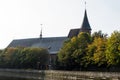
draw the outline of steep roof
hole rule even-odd
[[[82,26],[81,24],[81,29],[84,30],[91,30],[91,29],[88,19],[87,15],[87,11],[85,10],[83,21]]]
[[[78,28],[76,29],[71,29],[68,35],[68,38],[72,38],[73,36],[77,36],[79,33],[80,29]]]
[[[50,53],[51,54],[57,53],[62,46],[64,41],[67,40],[67,37],[48,37],[46,38],[38,38],[24,39],[13,40],[8,46],[9,47],[37,47],[44,48],[48,49],[48,50]]]

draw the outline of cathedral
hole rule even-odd
[[[71,38],[78,35],[80,32],[86,32],[90,34],[91,34],[91,30],[92,30],[89,23],[87,15],[87,11],[85,10],[83,21],[81,27],[82,28],[71,29],[69,32],[68,36],[64,37],[48,37],[44,38],[42,37],[42,33],[41,33],[39,38],[35,38],[23,39],[16,39],[11,42],[8,46],[8,48],[11,47],[37,47],[49,49],[48,50],[50,54],[55,54],[59,51],[63,44],[63,42],[69,38]]]
[[[41,33],[39,38],[35,38],[23,39],[16,39],[11,42],[8,46],[8,48],[13,47],[30,47],[37,48],[35,47],[40,48],[46,48],[49,52],[49,53],[52,58],[51,59],[55,59],[56,55],[62,46],[65,40],[68,40],[66,39],[71,38],[78,35],[80,32],[86,32],[90,34],[91,34],[91,30],[92,30],[88,20],[87,14],[87,10],[85,9],[83,20],[81,27],[76,29],[71,29],[69,32],[68,36],[64,37],[45,37],[47,38],[42,37],[42,33]],[[54,61],[56,60],[52,60]]]

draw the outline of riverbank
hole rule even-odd
[[[81,80],[83,78],[95,79],[99,78],[102,79],[106,80],[104,79],[116,80],[120,80],[120,72],[91,72],[75,71],[64,71],[48,70],[27,70],[11,69],[0,69],[0,76],[9,77],[25,78],[35,79],[39,80],[37,79],[44,80]]]

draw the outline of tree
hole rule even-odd
[[[106,48],[106,44],[107,40],[103,38],[96,38],[94,41],[93,45],[96,47],[93,57],[93,60],[95,63],[96,64],[99,66],[106,65],[106,56],[105,52]]]
[[[49,58],[49,54],[47,50],[42,48],[22,48],[18,47],[20,48],[8,48],[3,51],[0,57],[1,59],[0,61],[1,65],[0,63],[1,68],[3,66],[9,68],[37,68],[37,62],[41,63],[40,64],[40,65],[44,65],[48,64]]]
[[[94,32],[92,35],[92,40],[94,41],[95,38],[105,38],[106,39],[107,38],[107,34],[101,32],[103,31],[99,30],[98,32]]]
[[[105,68],[106,62],[106,54],[105,54],[107,42],[107,36],[106,38],[107,35],[103,33],[101,32],[103,31],[100,31],[93,33],[92,38],[92,42],[89,44],[88,45],[86,52],[86,56],[84,58],[84,66],[87,67],[94,67],[92,66],[97,67],[104,66]]]
[[[80,33],[78,36],[78,38],[76,42],[78,43],[76,45],[78,48],[77,47],[73,53],[73,55],[72,55],[75,60],[75,62],[81,66],[85,65],[84,64],[84,58],[86,55],[86,50],[88,46],[88,44],[92,43],[91,42],[91,38],[89,34],[85,33]]]
[[[110,37],[109,36],[107,46],[106,55],[108,66],[111,66],[120,64],[120,32],[118,31],[114,31]]]
[[[64,43],[63,47],[61,49],[58,54],[58,61],[62,63],[64,66],[68,67],[68,66],[72,68],[79,67],[80,69],[80,66],[83,66],[83,58],[86,54],[86,50],[87,46],[91,41],[91,38],[89,34],[84,32],[82,32],[76,37],[74,37],[66,42],[67,43]]]
[[[42,48],[25,48],[21,50],[20,55],[20,66],[24,68],[36,68],[38,62],[41,64],[39,65],[44,65],[48,64],[49,58],[49,54],[47,50]]]
[[[69,66],[70,68],[72,59],[71,55],[74,49],[73,47],[72,49],[72,45],[71,40],[67,40],[67,42],[66,40],[63,46],[57,55],[58,57],[58,63],[61,63],[59,65],[65,68],[68,66]],[[74,38],[76,39],[75,36]]]
[[[7,66],[11,68],[12,66],[13,59],[17,56],[14,56],[14,54],[19,53],[17,51],[19,50],[16,48],[8,48],[4,50],[1,56],[2,56],[3,60],[3,65],[4,63],[6,67]],[[15,64],[15,63],[14,62],[14,64]]]

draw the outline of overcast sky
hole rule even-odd
[[[13,39],[35,38],[39,37],[41,26],[40,24],[44,24],[42,25],[43,31],[43,37],[52,37],[67,36],[71,28],[80,28],[83,19],[85,8],[85,1],[83,0],[0,0],[0,49],[2,49],[6,47]],[[86,9],[87,7],[87,12],[89,21],[92,29],[92,33],[96,31],[101,30],[105,33],[109,34],[109,35],[115,30],[120,30],[120,0],[86,0],[87,4]]]

